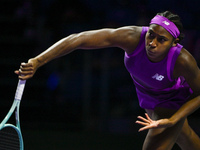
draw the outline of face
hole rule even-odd
[[[176,45],[173,37],[166,29],[161,26],[154,24],[153,24],[149,26],[149,29],[146,35],[146,52],[148,57],[150,61],[154,62],[158,62],[164,59],[168,52],[171,47]]]

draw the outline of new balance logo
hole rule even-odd
[[[161,22],[168,26],[169,24],[170,26],[170,23],[166,21]]]
[[[162,81],[164,78],[164,76],[160,75],[157,73],[153,76],[152,77],[152,78],[158,80],[158,81]]]

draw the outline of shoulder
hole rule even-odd
[[[193,66],[196,66],[196,62],[193,56],[184,48],[182,48],[178,57],[176,61],[175,67],[178,69],[178,68],[182,69],[180,68],[184,69],[188,69]]]
[[[119,42],[116,42],[116,46],[120,47],[121,48],[127,52],[127,53],[131,53],[137,46],[140,40],[141,33],[142,31],[142,27],[136,26],[124,26],[126,27],[121,27],[114,30],[113,31],[113,38],[111,39],[115,39]]]
[[[193,56],[184,48],[182,48],[178,57],[176,61],[174,70],[175,72],[176,77],[180,76],[185,72],[190,70],[197,66],[196,62]]]
[[[189,84],[191,86],[196,84],[200,82],[200,71],[195,59],[194,58],[185,48],[182,48],[182,49],[176,61],[174,71],[174,78],[176,78],[180,76],[183,76]]]

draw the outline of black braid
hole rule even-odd
[[[166,12],[158,13],[157,15],[163,16],[170,20],[171,21],[176,25],[180,32],[180,34],[178,38],[179,38],[179,42],[181,42],[182,39],[183,41],[184,35],[182,32],[183,32],[183,26],[179,16],[177,14],[173,14],[173,13],[169,11],[164,11]]]

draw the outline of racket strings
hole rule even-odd
[[[14,128],[8,127],[4,128],[0,131],[0,150],[18,150],[20,149],[20,145],[19,138],[17,131]]]

